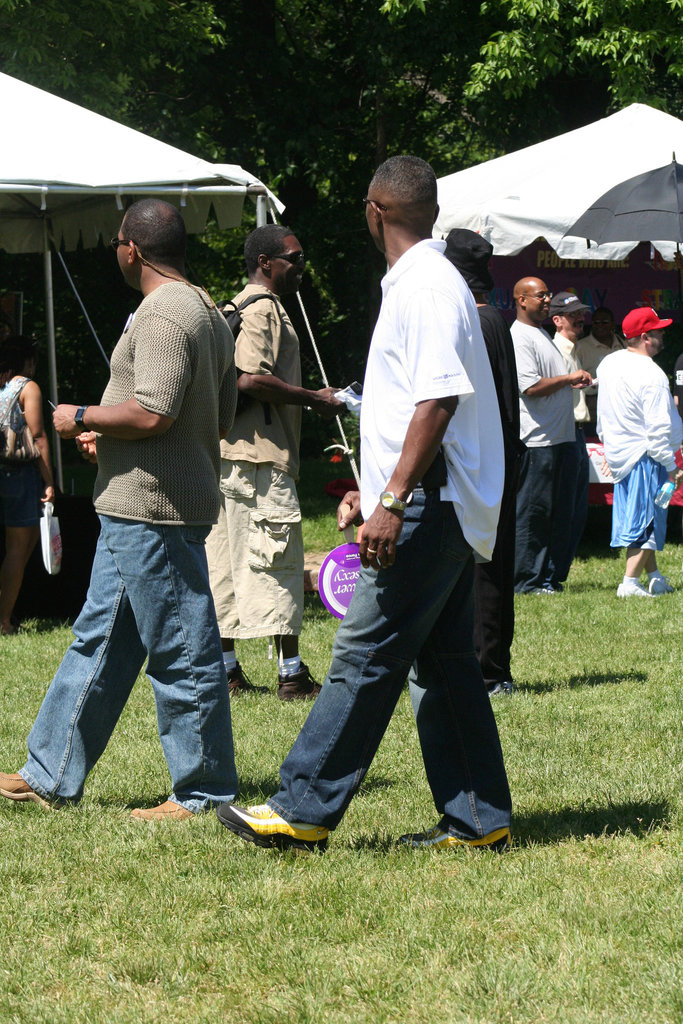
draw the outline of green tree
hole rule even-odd
[[[464,92],[466,106],[480,123],[486,123],[503,145],[523,139],[534,141],[577,127],[630,103],[643,102],[679,116],[683,111],[680,88],[683,71],[683,0],[496,0],[495,4],[489,0],[481,4],[482,17],[491,18],[496,27],[482,48]]]
[[[126,123],[138,96],[155,92],[155,112],[162,111],[165,97],[174,105],[183,100],[176,90],[178,69],[190,71],[212,48],[223,45],[222,26],[215,16],[213,3],[199,0],[80,0],[77,5],[55,0],[0,0],[0,69],[4,72]]]
[[[240,163],[270,185],[286,204],[285,219],[299,235],[310,261],[303,294],[334,382],[361,376],[384,264],[367,237],[360,200],[376,165],[389,154],[411,151],[427,158],[441,175],[586,123],[637,99],[681,114],[680,79],[683,72],[682,0],[420,0],[83,0],[76,6],[59,0],[0,0],[0,69],[208,159]],[[111,341],[134,298],[122,285],[103,291],[102,282],[116,272],[103,250],[69,256],[69,264],[89,307]],[[242,230],[221,234],[213,227],[191,243],[190,264],[218,297],[234,294],[242,281],[241,250],[248,217]],[[90,343],[69,291],[60,291],[60,325],[68,319],[74,356],[72,380],[80,376]],[[0,256],[0,280],[6,289],[23,263]],[[34,288],[30,273],[23,269],[25,289]]]

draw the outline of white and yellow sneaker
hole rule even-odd
[[[260,847],[284,849],[294,849],[309,852],[326,849],[329,830],[319,825],[296,821],[288,822],[278,814],[267,804],[257,805],[245,808],[233,804],[223,803],[216,808],[217,817],[222,824],[241,838]]]
[[[487,848],[501,852],[507,849],[511,843],[511,834],[509,828],[501,828],[477,839],[465,839],[454,836],[437,825],[425,832],[406,834],[400,837],[399,843],[416,849],[446,849],[457,847]]]

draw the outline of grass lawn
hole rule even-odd
[[[258,850],[232,837],[210,813],[187,822],[147,825],[131,821],[130,807],[155,804],[168,793],[168,777],[157,736],[151,688],[141,676],[109,747],[89,779],[82,804],[55,812],[0,801],[0,1023],[80,1024],[350,1022],[564,1022],[680,1024],[683,1017],[682,906],[683,852],[681,697],[682,546],[669,545],[660,563],[679,590],[655,601],[622,601],[615,597],[624,562],[597,541],[585,545],[563,596],[518,598],[514,666],[518,692],[494,703],[514,800],[513,849],[503,856],[466,850],[442,854],[395,849],[399,833],[435,824],[436,816],[424,777],[408,695],[404,694],[369,775],[323,856],[299,857]],[[232,713],[242,802],[259,802],[276,787],[278,767],[306,717],[307,707],[280,704],[274,694],[276,671],[263,640],[240,645],[239,656],[254,682],[267,683],[271,692],[234,699]],[[0,768],[13,771],[24,762],[25,740],[43,693],[71,637],[68,627],[36,620],[23,633],[0,642]],[[313,596],[308,600],[301,651],[317,677],[324,677],[336,624]],[[306,526],[318,549],[336,543],[329,505],[322,504]]]

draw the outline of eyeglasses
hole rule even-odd
[[[531,293],[522,293],[522,297],[528,297],[535,298],[541,300],[551,300],[553,296],[553,292],[543,291],[545,292]]]
[[[389,208],[385,205],[384,205],[373,199],[366,197],[361,200],[365,207],[369,204],[375,206],[379,210],[383,212],[387,212]]]
[[[125,239],[120,239],[117,237],[115,237],[110,240],[110,244],[112,248],[116,251],[120,245],[127,245],[134,244],[131,240]]]
[[[278,254],[271,257],[271,259],[282,259],[294,266],[303,266],[305,263],[305,257],[303,251],[297,251],[299,252]]]

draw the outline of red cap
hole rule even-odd
[[[622,329],[624,336],[627,340],[635,338],[651,330],[667,328],[673,323],[672,319],[660,319],[654,309],[650,307],[639,307],[628,313],[624,319],[622,325]]]

